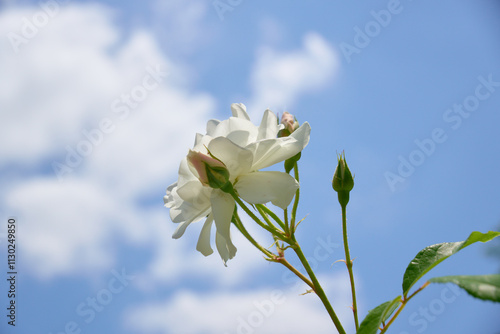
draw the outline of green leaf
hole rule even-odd
[[[378,330],[383,321],[387,320],[401,302],[401,295],[392,300],[384,303],[369,311],[367,315],[360,325],[357,334],[375,334]]]
[[[402,287],[404,296],[406,296],[413,285],[425,274],[441,262],[462,249],[476,242],[487,242],[500,235],[500,232],[488,231],[490,232],[484,234],[476,231],[471,233],[469,237],[465,241],[459,242],[448,242],[429,246],[420,251],[410,263],[407,268],[404,274]]]
[[[433,278],[429,280],[432,283],[454,283],[466,291],[474,297],[484,300],[489,300],[495,302],[500,302],[500,274],[492,274],[494,275],[458,276],[446,276]]]

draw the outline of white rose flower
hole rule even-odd
[[[170,215],[173,222],[180,224],[174,233],[173,238],[181,237],[190,223],[206,218],[197,245],[197,250],[206,256],[213,253],[210,243],[210,235],[212,224],[216,224],[216,247],[224,263],[235,256],[237,250],[230,239],[230,225],[235,207],[235,200],[230,194],[207,186],[206,180],[200,181],[200,175],[193,166],[193,151],[214,157],[229,171],[229,182],[231,182],[239,197],[252,204],[263,204],[269,202],[284,209],[290,204],[299,185],[293,177],[286,173],[274,171],[257,171],[295,156],[309,143],[310,127],[307,122],[303,124],[288,137],[276,138],[280,128],[277,117],[269,109],[265,112],[259,128],[251,122],[243,104],[231,104],[233,117],[223,121],[211,120],[207,123],[207,135],[197,134],[194,147],[190,152],[190,162],[185,158],[181,161],[178,181],[168,187],[164,200],[166,207],[170,208]],[[214,160],[200,155],[205,162]],[[196,168],[200,168],[195,160]]]

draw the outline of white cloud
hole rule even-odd
[[[106,56],[107,48],[116,42],[117,32],[107,21],[105,9],[96,6],[65,7],[44,26],[39,28],[37,33],[24,44],[19,44],[17,54],[7,38],[2,39],[0,46],[0,71],[2,75],[0,82],[0,103],[2,107],[2,121],[0,125],[0,141],[11,143],[0,147],[0,153],[3,158],[1,163],[5,164],[13,160],[19,163],[35,163],[45,155],[53,154],[62,140],[73,140],[78,137],[81,125],[97,116],[102,105],[108,101],[104,100],[113,90],[113,85],[119,78],[111,58]],[[12,9],[0,13],[0,34],[4,36],[10,33],[22,34],[23,20],[30,20],[34,14],[40,12],[40,8],[34,7],[30,9]]]
[[[120,31],[112,23],[109,11],[102,6],[69,4],[60,7],[57,14],[15,53],[8,41],[0,45],[0,89],[1,118],[0,141],[10,144],[0,146],[3,167],[14,177],[5,178],[2,211],[18,216],[24,227],[22,247],[23,256],[30,265],[28,270],[37,276],[47,278],[55,275],[81,273],[107,269],[115,259],[113,246],[117,236],[129,242],[144,242],[156,233],[156,227],[143,219],[146,212],[135,199],[157,193],[158,203],[157,210],[165,210],[164,224],[168,224],[167,210],[162,208],[162,196],[169,182],[174,181],[180,158],[194,142],[195,131],[204,131],[205,123],[214,108],[213,97],[181,87],[175,79],[183,74],[161,51],[156,41],[144,31],[134,31],[129,38],[119,45]],[[103,134],[75,166],[71,166],[72,172],[64,174],[60,183],[50,165],[52,161],[65,165],[69,149],[76,151],[91,142],[81,131],[93,132],[106,117],[114,127],[110,133]],[[19,32],[23,18],[31,18],[40,8],[28,7],[22,10],[14,8],[0,13],[0,33]],[[143,87],[147,75],[147,95],[130,108],[130,115],[122,118],[123,112],[115,113],[111,104],[125,94],[133,94],[134,90]],[[22,177],[5,166],[18,165],[44,171],[45,177]],[[174,77],[164,76],[155,82],[150,72],[157,70],[158,64],[161,71],[173,69]]]
[[[23,259],[27,262],[27,268],[42,278],[49,278],[55,275],[75,273],[84,274],[100,269],[106,270],[114,263],[114,252],[111,241],[118,235],[124,236],[129,242],[136,242],[144,240],[145,234],[139,223],[139,217],[124,203],[117,200],[106,190],[83,180],[74,179],[61,183],[52,178],[44,179],[32,179],[19,185],[9,192],[6,200],[7,212],[15,213],[18,220],[20,244],[22,248]]]
[[[192,0],[188,2],[181,0],[171,0],[167,1],[157,0],[153,4],[153,25],[158,32],[160,36],[165,36],[163,41],[166,45],[166,50],[175,49],[178,56],[189,55],[198,50],[202,46],[206,46],[208,42],[212,39],[218,26],[208,22],[217,18],[216,12],[213,8],[210,2],[202,0]]]
[[[131,308],[126,315],[127,325],[140,333],[194,333],[213,334],[229,333],[233,334],[242,333],[302,333],[311,332],[311,327],[315,333],[330,333],[335,330],[333,324],[319,299],[313,294],[300,295],[305,287],[297,288],[285,284],[278,288],[261,288],[253,290],[230,292],[226,290],[216,290],[209,293],[195,293],[184,290],[178,291],[166,301],[141,305]],[[335,301],[334,305],[341,320],[349,323],[348,317],[352,317],[352,311],[347,307],[350,303],[349,288],[344,281],[348,278],[344,275],[321,277],[329,282],[331,300]],[[348,332],[353,331],[348,327]]]
[[[310,33],[304,36],[303,47],[299,50],[287,53],[276,51],[269,47],[261,47],[257,54],[257,59],[251,77],[251,84],[253,97],[250,110],[263,110],[267,108],[288,107],[297,101],[302,94],[319,90],[328,84],[338,69],[339,65],[338,55],[327,41],[317,33]]]

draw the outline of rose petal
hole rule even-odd
[[[173,239],[177,239],[181,237],[184,233],[186,229],[190,224],[191,222],[184,221],[184,222],[179,223],[178,227],[177,227],[172,236]]]
[[[256,170],[268,167],[292,157],[301,151],[309,143],[310,129],[309,123],[305,122],[295,131],[290,136],[276,139],[268,139],[255,142],[247,146],[246,148],[252,151],[254,156],[252,170]]]
[[[224,238],[220,233],[216,233],[216,246],[219,253],[224,262],[224,265],[226,265],[227,261],[235,256],[237,250],[236,248],[232,243],[230,238],[228,239]]]
[[[244,104],[240,103],[234,103],[232,104],[231,105],[231,109],[233,117],[242,118],[248,120],[250,120],[250,118],[247,113],[246,111],[246,107]]]
[[[287,208],[294,196],[296,191],[299,187],[298,183],[293,177],[286,173],[274,171],[260,171],[242,175],[238,178],[234,187],[237,191],[240,197],[246,201],[253,204],[263,204],[270,201],[275,205],[283,209]]]
[[[232,183],[239,174],[249,173],[253,160],[252,152],[237,145],[228,139],[223,137],[219,137],[212,140],[209,145],[208,148],[213,155],[224,163],[230,174],[230,180]]]
[[[207,256],[213,253],[213,250],[210,245],[211,229],[214,220],[212,214],[210,214],[207,218],[202,228],[197,244],[196,249],[200,252],[205,256]]]
[[[213,132],[214,133],[216,128],[220,122],[219,120],[211,119],[213,120],[209,120],[207,123],[206,131],[207,135],[213,136]]]
[[[253,123],[248,120],[242,118],[230,117],[230,118],[219,123],[216,128],[211,135],[213,137],[226,137],[230,138],[236,144],[243,147],[256,140],[258,133],[258,129]]]
[[[230,226],[235,206],[235,202],[233,198],[229,194],[225,193],[218,189],[214,189],[211,195],[212,213],[214,218],[217,231],[226,241],[228,244],[231,242],[230,237]]]
[[[170,216],[173,222],[176,223],[188,222],[189,223],[200,220],[209,213],[210,209],[210,200],[208,200],[208,193],[201,194],[199,197],[196,197],[196,201],[192,202],[185,201],[179,196],[178,192],[178,188],[173,188],[167,196],[167,200],[172,201],[168,203],[170,210]]]
[[[267,109],[264,114],[261,123],[259,127],[259,131],[258,135],[257,140],[268,139],[272,139],[277,137],[277,134],[279,130],[279,128],[277,116],[268,109]]]

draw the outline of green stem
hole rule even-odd
[[[281,233],[275,228],[272,228],[262,222],[241,200],[235,192],[236,191],[232,190],[228,192],[235,200],[242,209],[258,224],[273,235],[282,240],[287,241],[288,239]]]
[[[294,202],[292,210],[291,219],[290,230],[292,234],[292,236],[295,232],[296,214],[297,212],[300,195],[300,186],[296,191]],[[294,166],[294,176],[298,183],[299,182],[299,178],[298,163],[296,162]]]
[[[280,263],[286,267],[308,285],[313,289],[315,288],[314,284],[304,275],[294,267],[283,257],[278,256],[266,249],[262,246],[251,236],[242,223],[240,218],[236,211],[234,212],[233,219],[234,223],[242,234],[257,248],[268,257],[268,261]]]
[[[266,206],[262,204],[256,204],[255,206],[260,209],[266,213],[278,223],[284,230],[285,228],[285,226],[282,220],[272,211]]]
[[[285,232],[288,237],[290,234],[290,228],[288,220],[288,208],[285,208],[284,211],[285,228]]]
[[[318,296],[322,302],[330,316],[335,326],[340,334],[346,334],[346,333],[342,325],[328,299],[324,291],[316,277],[310,265],[296,240],[292,246],[292,247],[306,270],[313,284],[313,288],[315,292]]]
[[[258,206],[256,206],[257,209],[261,215],[268,225],[268,226],[272,228],[277,229],[276,227],[271,221],[268,217],[267,213],[260,207]]]
[[[236,211],[233,215],[233,222],[241,233],[257,248],[263,253],[270,258],[274,258],[276,255],[271,252],[259,244],[249,233],[244,226]]]
[[[352,269],[353,265],[352,261],[350,257],[350,253],[348,243],[347,231],[346,212],[346,205],[342,205],[342,221],[343,239],[347,268],[349,273],[349,277],[351,286],[351,291],[353,304],[352,308],[355,322],[356,332],[359,328],[359,323],[358,319],[357,306],[355,286],[353,271]]]

